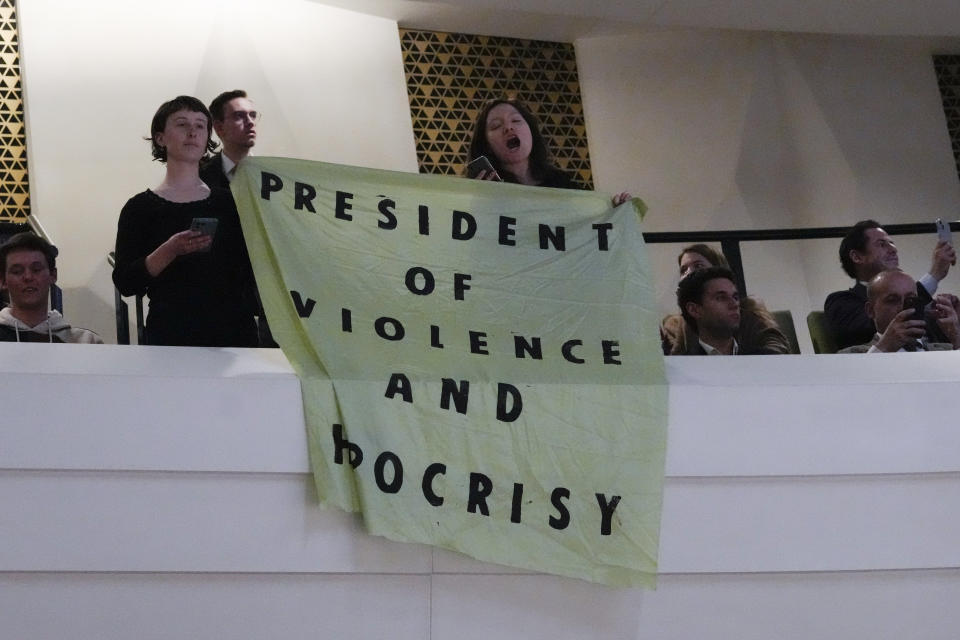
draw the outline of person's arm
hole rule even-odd
[[[115,249],[115,265],[113,273],[113,281],[123,296],[145,294],[148,284],[173,262],[179,255],[208,250],[212,239],[198,232],[187,230],[174,234],[158,246],[154,246],[157,239],[151,237],[143,219],[150,211],[143,201],[134,196],[122,209],[119,220]]]
[[[953,346],[954,349],[960,349],[960,319],[958,319],[956,308],[957,296],[944,295],[942,294],[937,296],[934,302],[934,310],[937,324],[941,330]]]
[[[954,249],[950,243],[943,241],[939,241],[933,250],[931,266],[929,273],[938,282],[943,280],[946,276],[951,266],[956,264],[956,254]],[[935,292],[935,288],[930,291],[931,295]]]

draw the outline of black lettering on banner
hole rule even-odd
[[[556,530],[563,530],[570,524],[570,512],[561,500],[570,498],[570,491],[562,487],[556,487],[551,494],[551,502],[558,513],[557,517],[549,516],[549,525]]]
[[[431,463],[425,470],[422,481],[422,491],[424,496],[428,503],[435,507],[441,506],[444,502],[444,498],[436,494],[433,489],[433,479],[438,475],[444,475],[446,472],[446,465],[439,463]]]
[[[464,291],[471,289],[468,283],[472,278],[469,274],[455,273],[454,276],[454,284],[455,300],[464,300]]]
[[[271,173],[261,171],[261,198],[269,202],[271,193],[281,191],[283,187],[283,183],[280,177]]]
[[[498,390],[496,416],[499,421],[504,422],[513,422],[521,415],[523,403],[521,394],[518,389],[514,386],[508,383],[498,383]],[[507,407],[508,397],[511,401],[512,406]]]
[[[574,355],[572,351],[573,347],[583,345],[581,340],[572,339],[565,342],[562,346],[561,351],[564,358],[571,363],[581,364],[586,361]]]
[[[308,298],[304,303],[302,296],[299,292],[291,290],[290,293],[296,310],[300,318],[309,318],[316,304],[315,300]]]
[[[470,352],[474,354],[489,355],[489,352],[486,348],[487,344],[485,339],[486,337],[486,332],[474,331],[471,330],[467,333],[469,334],[470,348]]]
[[[352,332],[352,313],[350,309],[345,308],[341,308],[341,327],[343,332]]]
[[[379,317],[375,322],[375,330],[378,336],[384,339],[392,341],[398,341],[403,339],[405,332],[403,325],[396,319],[388,317]],[[388,333],[386,329],[387,325],[393,326],[393,333]]]
[[[512,498],[511,514],[510,521],[513,523],[521,523],[522,500],[524,485],[520,483],[515,483],[514,486]]]
[[[402,486],[403,478],[403,469],[402,464],[398,456],[392,452],[388,451],[384,451],[376,459],[374,465],[374,475],[375,481],[379,489],[385,493],[394,494],[398,492]],[[387,463],[391,464],[393,468],[393,478],[391,482],[387,482],[385,476],[385,468]]]
[[[435,287],[435,281],[434,277],[430,271],[423,267],[412,267],[406,272],[405,282],[407,287],[410,292],[416,295],[428,295],[434,291]],[[422,276],[424,283],[422,287],[417,287],[417,275]]]
[[[529,343],[524,336],[514,335],[515,349],[515,357],[519,359],[525,358],[528,353],[533,359],[542,360],[542,354],[541,339],[538,337],[533,337]]]
[[[560,251],[565,251],[565,227],[559,226],[552,230],[549,225],[539,224],[539,231],[540,248],[546,250],[549,244],[553,244],[554,248]]]
[[[408,403],[413,403],[412,392],[412,386],[407,376],[402,373],[393,373],[389,380],[385,394],[385,398],[392,399],[399,393],[404,401]]]
[[[343,450],[346,449],[348,453],[347,458],[350,465],[355,469],[363,462],[363,452],[359,446],[346,440],[343,436],[343,428],[341,424],[333,424],[333,428],[332,432],[334,441],[334,463],[343,465]]]
[[[350,200],[354,197],[352,193],[343,192],[338,190],[336,193],[335,217],[343,220],[352,220],[353,216],[345,212],[352,209],[352,204],[347,201]]]
[[[517,222],[516,218],[504,216],[500,216],[499,221],[499,227],[498,244],[506,246],[516,246],[516,240],[512,239],[515,234],[514,224],[515,226]]]
[[[451,398],[453,400],[456,411],[461,414],[465,414],[467,410],[470,383],[466,380],[461,380],[458,387],[457,382],[450,378],[442,378],[441,401],[441,408],[449,411]]]
[[[429,235],[429,208],[425,205],[419,205],[418,212],[418,230],[420,235]]]
[[[601,513],[601,535],[611,535],[611,529],[612,517],[622,497],[615,495],[610,497],[609,502],[606,498],[605,494],[599,493],[595,493]]]
[[[477,224],[476,220],[470,213],[456,210],[454,210],[452,216],[452,238],[458,240],[469,240],[475,235],[477,228]],[[463,227],[465,222],[466,228]]]
[[[622,364],[618,357],[620,356],[619,347],[619,342],[612,340],[601,340],[602,345],[603,359],[604,364],[614,364],[618,365]]]
[[[430,341],[430,346],[436,348],[444,348],[444,345],[440,341],[440,330],[439,326],[435,325],[430,325],[431,338]]]
[[[598,250],[603,251],[609,251],[608,232],[612,229],[613,225],[612,223],[598,223],[591,225],[593,229],[597,230],[598,242]]]
[[[311,185],[299,182],[295,182],[294,193],[294,210],[301,210],[305,208],[312,213],[316,213],[312,203],[313,200],[316,196],[316,189]]]
[[[390,230],[397,228],[397,219],[394,213],[394,209],[396,205],[394,200],[386,198],[383,196],[377,196],[384,199],[379,201],[378,206],[378,210],[383,217],[383,220],[378,221],[378,228]]]
[[[493,487],[492,482],[489,477],[481,473],[471,471],[469,479],[469,487],[467,511],[470,513],[476,513],[478,508],[483,516],[489,516],[489,511],[486,500],[492,491]]]

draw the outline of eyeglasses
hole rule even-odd
[[[255,123],[259,121],[261,116],[261,113],[257,111],[245,111],[239,110],[231,113],[230,118],[237,122],[244,122],[248,120]]]

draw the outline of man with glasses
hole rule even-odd
[[[200,178],[211,187],[228,188],[236,166],[248,155],[256,142],[256,126],[260,116],[245,91],[239,89],[221,93],[208,105],[213,119],[213,127],[222,144],[223,150],[213,155],[201,169]]]
[[[213,155],[200,169],[200,177],[210,188],[222,188],[229,189],[237,165],[248,156],[256,141],[257,132],[256,127],[260,114],[256,109],[244,90],[238,89],[221,93],[208,106],[213,119],[213,127],[222,144],[222,150]],[[264,314],[259,294],[255,286],[249,295],[256,310],[259,342],[260,347],[278,347],[272,336]]]

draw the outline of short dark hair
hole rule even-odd
[[[181,95],[162,104],[153,117],[151,124],[151,134],[149,139],[151,143],[153,159],[163,162],[167,162],[167,150],[156,143],[156,135],[164,131],[168,118],[174,113],[181,110],[185,110],[203,114],[207,120],[207,139],[206,148],[209,153],[215,151],[218,145],[212,138],[212,119],[209,111],[201,101],[194,97]]]
[[[867,244],[867,237],[866,232],[871,229],[881,228],[881,226],[876,220],[869,219],[857,222],[842,240],[839,249],[839,257],[843,270],[852,278],[857,279],[856,266],[850,257],[850,251],[864,252]]]
[[[528,108],[521,101],[514,99],[502,98],[488,102],[483,108],[474,124],[469,151],[468,163],[482,156],[486,156],[503,180],[507,182],[518,182],[517,177],[510,172],[505,170],[491,148],[486,137],[486,123],[492,109],[502,104],[507,104],[514,107],[520,114],[526,122],[531,132],[532,140],[532,146],[529,158],[529,165],[531,173],[536,180],[543,180],[551,173],[561,171],[551,164],[549,151],[541,134],[538,121]]]
[[[209,111],[215,121],[221,122],[225,119],[224,108],[227,102],[237,98],[247,98],[247,94],[244,90],[238,89],[224,92],[213,99],[209,106]]]
[[[56,258],[58,254],[57,248],[44,239],[31,232],[22,232],[12,236],[0,246],[0,278],[6,279],[7,257],[10,253],[17,251],[38,251],[45,255],[48,267],[51,272],[56,269]]]
[[[695,253],[704,257],[713,266],[718,266],[729,267],[729,263],[725,255],[720,251],[708,245],[698,243],[686,247],[678,254],[677,261],[679,266],[683,256],[688,253]]]
[[[710,268],[696,270],[680,281],[677,290],[677,303],[684,319],[690,326],[696,330],[696,321],[687,313],[686,304],[692,302],[701,304],[707,283],[715,279],[727,279],[736,285],[736,280],[734,274],[729,268],[721,266],[708,267]]]

